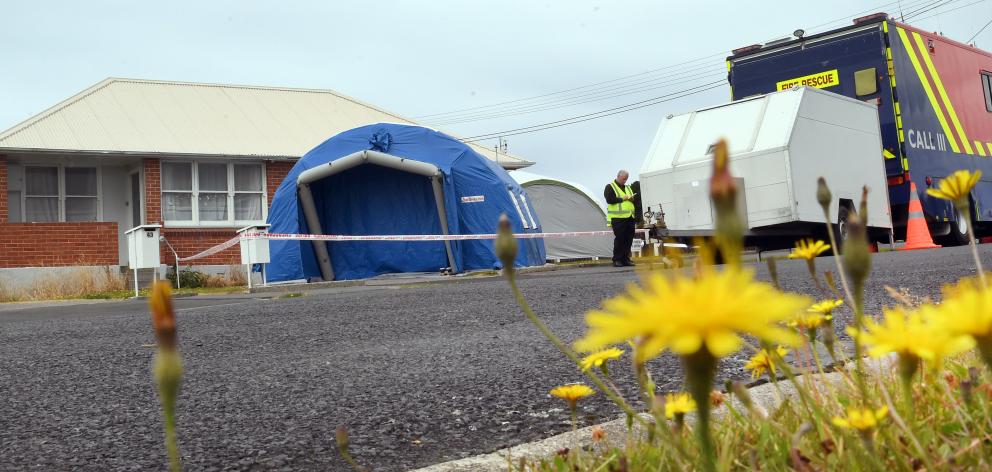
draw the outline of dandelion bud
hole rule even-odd
[[[498,225],[498,236],[495,242],[495,250],[505,270],[512,271],[518,250],[518,246],[517,242],[513,236],[509,219],[506,214],[501,214]]]
[[[345,426],[339,426],[336,428],[336,432],[335,436],[338,449],[347,451],[350,445],[349,440],[349,436],[347,430]]]
[[[726,396],[721,392],[717,390],[713,390],[710,395],[710,402],[713,407],[716,408],[720,407],[726,400]]]
[[[176,330],[175,317],[172,305],[171,294],[171,289],[168,283],[160,281],[154,284],[150,301],[149,300],[152,313],[152,321],[159,347],[163,349],[169,349],[174,350],[176,347]]]
[[[714,161],[713,172],[710,184],[710,195],[714,202],[719,206],[720,203],[729,201],[732,206],[737,193],[736,182],[731,174],[729,170],[729,155],[726,141],[722,139],[714,145]]]
[[[974,390],[974,384],[970,380],[966,380],[961,382],[960,386],[963,400],[964,399],[965,403],[970,405],[972,403]]]
[[[867,225],[868,217],[868,209],[867,202],[869,190],[868,186],[863,186],[861,200],[859,206],[859,214],[863,222]]]
[[[823,207],[825,213],[829,213],[829,208],[832,201],[832,194],[824,178],[820,176],[817,181],[817,190],[816,195],[818,203]]]
[[[776,288],[780,288],[779,280],[778,276],[776,259],[772,258],[768,258],[766,262],[770,277],[773,283]]]
[[[826,281],[828,288],[839,298],[841,298],[840,294],[837,288],[834,277],[832,271],[824,271],[824,278]]]
[[[727,263],[732,264],[739,263],[744,227],[743,223],[737,209],[737,184],[729,169],[729,154],[726,141],[722,139],[714,145],[713,173],[710,184],[710,194],[716,214],[716,240],[718,247]]]
[[[157,282],[153,287],[150,303],[152,314],[152,321],[158,344],[153,366],[153,376],[158,386],[163,412],[167,452],[170,462],[170,469],[174,471],[180,470],[180,459],[175,432],[175,406],[183,372],[182,360],[176,347],[177,343],[175,315],[172,306],[170,285],[165,282]]]
[[[852,280],[856,287],[861,287],[870,272],[871,260],[869,252],[865,225],[860,216],[855,213],[850,213],[848,221],[848,239],[844,245],[844,264]]]

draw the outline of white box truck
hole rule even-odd
[[[656,232],[656,236],[682,238],[713,235],[715,216],[708,192],[712,168],[712,147],[719,139],[725,138],[729,145],[731,173],[737,178],[739,191],[738,210],[746,223],[746,244],[763,249],[790,247],[797,239],[805,237],[827,238],[822,210],[816,198],[817,178],[823,176],[834,194],[829,216],[837,236],[846,237],[845,223],[848,215],[856,210],[863,186],[869,186],[867,226],[872,239],[888,241],[892,226],[876,105],[811,88],[802,87],[753,97],[666,118],[662,123],[640,171],[641,200],[644,209],[657,215],[664,213],[665,228]]]

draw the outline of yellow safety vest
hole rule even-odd
[[[607,211],[607,223],[611,224],[613,218],[621,219],[634,217],[635,207],[632,200],[625,200],[620,203],[614,204],[608,204]],[[616,196],[620,198],[624,196],[633,196],[633,191],[629,185],[625,185],[622,190],[615,181],[611,181],[610,184],[614,191]]]

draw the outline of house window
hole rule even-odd
[[[29,222],[61,222],[98,221],[100,216],[99,205],[99,175],[97,167],[29,166],[24,167],[24,221]]]
[[[229,225],[263,221],[265,216],[263,176],[264,172],[262,164],[202,162],[162,162],[162,200],[164,220],[171,223],[203,225]]]
[[[261,165],[251,165],[235,164],[233,168],[234,190],[234,200],[233,204],[236,221],[254,221],[263,219],[264,194],[263,183],[263,173]]]
[[[980,73],[984,92],[985,104],[988,112],[992,112],[992,72],[983,71]]]
[[[71,222],[84,221],[97,221],[98,213],[98,198],[97,169],[92,167],[69,167],[64,169],[65,182],[64,201],[64,209],[65,221]]]

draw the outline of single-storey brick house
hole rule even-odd
[[[328,137],[345,130],[375,122],[415,123],[410,120],[331,91],[109,78],[0,134],[0,273],[15,278],[16,268],[83,266],[119,267],[128,264],[124,232],[138,224],[161,224],[163,234],[183,258],[234,237],[236,228],[264,222],[275,190],[298,158]],[[478,146],[476,150],[510,170],[525,167],[533,163]],[[234,247],[196,262],[202,265],[239,264],[239,249]],[[174,258],[163,244],[162,261],[169,264]]]

